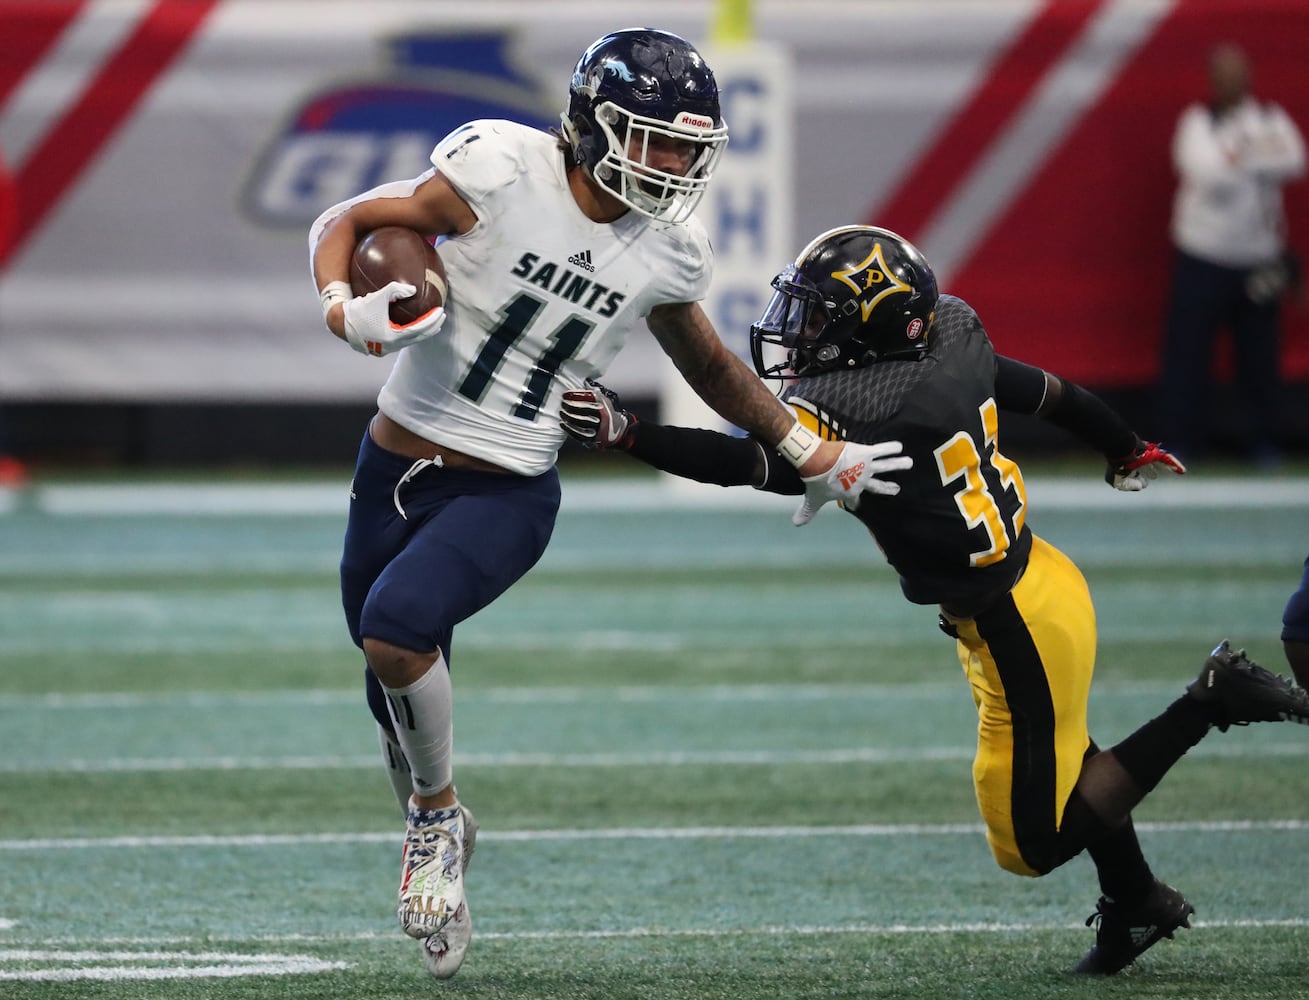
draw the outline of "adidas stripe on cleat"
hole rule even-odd
[[[1176,930],[1190,927],[1189,918],[1196,911],[1180,892],[1156,879],[1149,894],[1138,904],[1127,907],[1107,897],[1101,897],[1094,912],[1086,921],[1087,926],[1097,925],[1096,942],[1073,970],[1078,973],[1089,975],[1113,975],[1130,965],[1143,953],[1163,938],[1172,939]]]

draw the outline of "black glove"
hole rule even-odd
[[[1131,455],[1117,462],[1109,462],[1105,475],[1105,481],[1117,490],[1133,492],[1145,489],[1149,481],[1157,477],[1162,468],[1179,475],[1185,474],[1186,468],[1176,457],[1153,442],[1138,442],[1138,446]]]
[[[624,409],[617,394],[594,379],[587,379],[586,389],[565,391],[562,398],[560,424],[564,431],[588,449],[605,450],[616,448],[626,450],[631,447],[633,434],[638,421],[636,417]]]

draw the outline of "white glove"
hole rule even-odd
[[[391,302],[414,295],[418,289],[404,282],[393,281],[364,296],[349,299],[342,305],[346,339],[352,348],[362,353],[380,357],[427,338],[439,332],[445,320],[445,309],[437,307],[405,326],[396,326],[390,321],[389,308]]]
[[[882,495],[892,496],[900,491],[900,484],[875,477],[883,474],[912,467],[913,461],[910,456],[902,455],[902,444],[898,440],[867,445],[850,442],[846,443],[835,464],[825,472],[801,479],[805,486],[805,497],[792,516],[793,523],[798,526],[809,523],[821,507],[833,500],[839,500],[848,511],[856,509],[863,492],[867,491]]]

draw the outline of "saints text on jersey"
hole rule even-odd
[[[611,317],[617,312],[626,296],[552,261],[542,263],[539,254],[525,252],[514,267],[512,273],[572,303],[581,305],[603,317]]]

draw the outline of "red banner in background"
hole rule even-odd
[[[1242,0],[1176,4],[1142,39],[1100,96],[1047,153],[1041,166],[977,235],[944,284],[976,307],[999,350],[1095,386],[1144,386],[1156,380],[1171,257],[1168,229],[1175,180],[1170,151],[1173,129],[1184,105],[1207,96],[1207,54],[1216,41],[1233,40],[1245,48],[1253,61],[1255,95],[1278,103],[1309,133],[1309,88],[1305,84],[1309,45],[1309,6],[1299,2],[1261,3],[1258,18]],[[1037,12],[1025,33],[998,59],[974,96],[944,128],[893,194],[873,209],[868,220],[921,240],[929,219],[1004,131],[998,117],[1015,116],[1055,57],[1062,57],[1074,31],[1088,31],[1087,14],[1102,13],[1108,4],[1050,3]],[[1309,303],[1288,302],[1284,315],[1283,370],[1289,380],[1309,380]],[[1309,257],[1309,180],[1300,180],[1285,187],[1290,243]],[[932,204],[923,203],[923,191],[932,191]]]
[[[506,2],[495,22],[480,7],[397,0],[332,5],[332,18],[306,18],[304,0],[0,0],[0,144],[15,190],[10,249],[0,274],[0,401],[363,402],[374,398],[387,366],[362,363],[324,332],[309,272],[305,233],[322,208],[387,179],[415,176],[447,128],[481,116],[555,123],[579,48],[614,26],[607,7]],[[760,184],[725,186],[724,212],[705,220],[722,250],[716,319],[726,340],[743,338],[772,274],[818,232],[862,218],[905,232],[927,252],[948,288],[976,305],[1000,349],[1101,388],[1149,386],[1155,380],[1169,265],[1170,139],[1181,108],[1206,93],[1205,64],[1210,45],[1229,36],[1252,53],[1257,93],[1280,103],[1309,132],[1309,2],[1292,0],[1056,0],[992,3],[813,2],[759,5],[758,40],[786,47],[794,72],[782,96],[757,103],[758,88],[734,90],[732,145],[747,152],[760,138],[749,113],[788,118],[793,231],[783,252],[760,237],[779,216]],[[607,376],[626,395],[658,395],[662,356],[654,339],[637,331]],[[708,33],[698,5],[672,12],[655,0],[630,0],[623,10],[700,40]],[[1309,381],[1308,307],[1287,315],[1284,371],[1292,380]],[[1309,181],[1288,188],[1291,239],[1309,256]],[[735,274],[726,266],[728,249],[745,258]]]
[[[193,36],[218,0],[158,0],[120,48],[95,75],[77,101],[32,150],[16,174],[18,216],[5,253],[17,251],[131,113],[155,81]],[[57,3],[14,12],[15,35],[8,41],[16,50],[14,57],[0,64],[0,100],[40,57],[79,12],[82,4]]]

